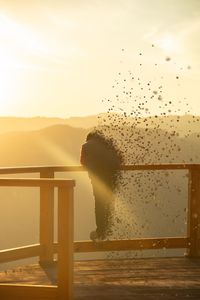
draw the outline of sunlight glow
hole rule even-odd
[[[39,58],[43,59],[59,64],[63,64],[64,62],[63,58],[59,56],[59,52],[56,45],[51,42],[49,38],[41,35],[41,33],[35,31],[25,25],[23,25],[11,19],[4,15],[0,15],[0,36],[4,41],[4,46],[5,50],[12,54],[12,58],[16,55],[19,63],[18,65],[16,61],[16,63],[19,68],[21,60],[24,67],[23,60],[30,60],[29,65],[30,67],[30,62],[35,65],[35,61],[31,61],[34,58]],[[6,59],[3,65],[8,65]],[[4,56],[1,55],[1,56],[4,61]]]
[[[11,44],[12,42],[12,46],[16,46],[14,50],[29,50],[31,53],[32,51],[39,52],[46,52],[46,48],[42,43],[31,30],[20,24],[12,20],[6,16],[1,14],[0,19],[0,34],[7,42],[7,44]]]
[[[163,37],[158,41],[158,44],[161,48],[167,52],[177,52],[180,48],[178,44],[178,42],[176,38],[171,35],[167,35]]]
[[[40,140],[39,138],[39,143],[42,145],[45,150],[47,154],[47,156],[50,156],[53,160],[57,161],[58,164],[63,165],[77,165],[77,160],[75,159],[75,155],[74,157],[65,151],[56,143],[50,140],[44,136],[41,136]]]
[[[61,117],[79,116],[96,114],[107,111],[106,101],[100,101],[113,96],[116,90],[111,88],[114,80],[119,72],[129,70],[146,80],[154,78],[154,85],[159,85],[160,79],[163,73],[163,85],[167,91],[175,75],[179,75],[180,80],[175,80],[176,84],[182,84],[180,97],[189,97],[192,108],[195,113],[200,111],[197,101],[199,94],[198,84],[199,80],[199,41],[198,37],[200,25],[197,5],[188,4],[188,11],[185,11],[186,6],[177,1],[170,13],[166,14],[170,5],[167,0],[162,6],[158,0],[156,5],[149,5],[150,1],[128,0],[129,5],[124,5],[119,1],[103,1],[97,6],[95,0],[87,6],[74,4],[77,1],[57,1],[52,5],[47,5],[48,1],[14,1],[2,0],[0,7],[0,82],[1,115],[29,116],[42,115]],[[176,87],[172,94],[177,99],[178,92]],[[134,89],[132,95],[142,91],[138,85],[138,91]],[[159,110],[151,106],[154,115]],[[188,85],[194,87],[189,91]],[[171,87],[168,94],[172,93]],[[137,13],[133,14],[136,8]],[[144,92],[148,91],[148,86]]]
[[[14,55],[13,57],[8,53],[6,53],[5,49],[0,49],[0,100],[1,110],[5,113],[9,114],[9,111],[13,111],[16,104],[15,96],[18,91],[18,85],[21,79],[21,77],[18,73],[16,68],[18,63],[20,63],[15,59]]]

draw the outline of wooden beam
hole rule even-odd
[[[54,234],[54,187],[50,187],[46,185],[40,187],[40,217],[39,236],[40,246],[41,244],[43,250],[40,254],[39,261],[40,264],[48,264],[52,262],[53,262],[54,256],[53,250]],[[40,174],[40,178],[53,178],[54,176],[54,172],[41,172]]]
[[[77,172],[86,171],[86,170],[83,166],[77,165],[79,166],[38,166],[18,167],[6,167],[0,168],[0,174],[20,174],[18,173],[25,174],[31,173],[52,172]],[[183,169],[181,170],[187,169],[191,169],[191,168],[200,170],[200,164],[153,164],[151,165],[124,165],[119,169],[128,171],[129,170],[174,170]]]
[[[19,167],[6,167],[0,168],[0,175],[11,174],[20,174],[18,173],[25,174],[32,173],[51,172],[75,172],[86,171],[86,169],[82,166],[78,165],[80,166],[37,166]]]
[[[64,179],[58,179],[50,178],[48,179],[44,178],[0,178],[0,186],[4,186],[21,187],[39,187],[43,186],[54,187],[61,187],[63,186],[68,187],[72,187],[75,185],[75,181],[74,180]]]
[[[168,171],[175,170],[185,170],[189,169],[194,165],[188,164],[151,164],[147,165],[146,164],[142,165],[125,165],[121,166],[120,170],[129,171],[137,171],[141,170],[146,171],[144,170],[148,171],[165,170],[170,170]],[[196,165],[198,166],[199,169],[200,167],[200,165]]]
[[[34,244],[36,245],[31,245],[23,247],[14,248],[0,251],[0,263],[3,263],[11,261],[33,257],[39,256],[41,252],[41,246],[38,244]]]
[[[42,286],[22,285],[1,284],[0,285],[0,299],[3,300],[10,300],[14,299],[21,300],[58,300],[57,295],[57,287],[53,286]]]
[[[89,252],[110,251],[114,251],[137,250],[160,249],[166,248],[167,249],[186,248],[188,247],[190,243],[190,239],[185,237],[164,237],[162,238],[141,238],[129,240],[112,240],[96,242],[90,241],[75,241],[74,244],[74,252],[78,253],[85,252]],[[54,242],[54,253],[57,253],[58,249],[58,244]]]
[[[73,268],[74,270],[73,263],[73,242],[74,222],[73,193],[73,189],[65,188],[59,188],[58,191],[58,296],[59,300],[73,300]]]
[[[200,171],[195,169],[191,169],[189,172],[189,180],[188,184],[189,184],[188,191],[189,195],[188,198],[188,235],[190,239],[190,243],[188,251],[188,256],[193,257],[199,257],[200,255]]]
[[[113,251],[134,250],[141,250],[156,249],[160,249],[167,248],[165,249],[174,248],[187,248],[188,244],[188,239],[186,238],[180,238],[176,237],[178,238],[148,238],[144,239],[124,240],[118,240],[104,241],[95,243],[91,241],[85,242],[75,242],[74,247],[75,252],[83,252],[104,251]]]
[[[111,251],[130,250],[151,249],[174,248],[185,248],[189,247],[190,243],[190,238],[185,238],[180,237],[176,238],[151,238],[145,239],[123,240],[114,240],[95,243],[91,241],[74,241],[74,252],[82,252]],[[4,250],[0,250],[0,263],[6,262],[32,257],[39,256],[43,248],[38,244],[33,245]],[[58,252],[58,244],[54,242],[53,247],[53,252],[56,253]]]

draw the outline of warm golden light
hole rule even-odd
[[[178,76],[182,79],[181,97],[187,97],[188,85],[193,85],[190,89],[190,102],[194,112],[196,113],[199,94],[198,86],[199,76],[199,47],[198,38],[200,26],[198,12],[198,6],[188,2],[187,7],[178,1],[174,4],[172,12],[169,2],[161,5],[159,0],[155,0],[156,5],[150,5],[148,1],[127,0],[127,6],[117,2],[109,1],[100,3],[98,8],[95,1],[88,4],[87,8],[83,5],[75,4],[76,1],[57,1],[48,5],[45,1],[14,1],[2,0],[0,6],[0,87],[1,115],[28,116],[42,115],[62,117],[91,115],[106,111],[105,103],[99,99],[111,97],[114,90],[112,86],[116,75],[123,70],[137,71],[136,77],[155,78],[157,73],[169,74],[170,79],[178,70],[183,72]],[[165,57],[170,57],[171,63],[165,64]],[[169,79],[165,77],[165,85],[169,85]],[[138,63],[138,52],[142,54]],[[17,103],[14,110],[13,103]],[[149,16],[144,16],[147,11]],[[170,14],[165,13],[170,10]]]
[[[171,35],[167,35],[163,37],[158,41],[158,43],[159,47],[163,49],[164,51],[169,52],[176,52],[180,49],[178,43],[177,39],[173,36]]]

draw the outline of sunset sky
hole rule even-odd
[[[0,116],[47,116],[64,117],[88,115],[106,111],[108,107],[108,103],[101,100],[115,97],[115,92],[112,87],[120,71],[125,78],[130,69],[136,77],[141,77],[144,81],[152,80],[158,87],[160,78],[164,76],[163,83],[166,97],[173,100],[175,106],[179,106],[180,100],[189,102],[191,113],[200,114],[200,54],[200,0],[169,0],[165,1],[155,0],[110,0],[106,1],[90,0],[67,0],[28,0],[0,0],[0,103],[1,107]],[[156,107],[152,107],[152,114],[156,113]],[[139,69],[139,58],[143,67]],[[176,81],[177,75],[180,80]]]

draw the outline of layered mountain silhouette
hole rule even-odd
[[[38,117],[27,118],[17,117],[0,117],[0,134],[3,133],[17,131],[28,131],[37,130],[55,125],[68,125],[72,127],[79,128],[83,128],[87,129],[98,125],[103,119],[108,124],[112,123],[113,118],[109,118],[111,114],[101,113],[102,114],[80,117],[72,117],[64,119],[62,118]],[[173,124],[176,123],[176,128],[180,133],[184,134],[188,129],[188,124],[191,124],[192,128],[192,132],[199,132],[199,125],[200,117],[196,116],[188,115],[178,116],[173,115],[169,116],[154,116],[145,118],[141,118],[138,121],[138,126],[142,127],[148,123],[149,127],[154,128],[158,123],[161,129],[169,131],[173,130]],[[129,116],[127,119],[132,122],[134,118]],[[146,124],[143,120],[146,119]],[[113,112],[112,115],[116,115]]]
[[[63,119],[41,118],[1,118],[0,123],[2,124],[0,138],[0,166],[45,165],[70,165],[79,164],[79,159],[81,146],[84,141],[87,134],[96,124],[99,116],[91,116],[93,117],[76,118],[72,118],[74,123],[77,119],[77,124],[83,128],[63,124]],[[199,148],[200,148],[199,128],[198,117],[188,116],[177,117],[171,116],[166,118],[162,117],[157,118],[153,117],[146,119],[146,123],[142,122],[138,122],[138,126],[134,129],[130,139],[126,140],[125,132],[131,132],[127,123],[124,127],[120,124],[115,139],[122,139],[120,131],[124,139],[127,146],[122,149],[127,157],[131,155],[135,164],[148,163],[141,155],[141,146],[147,152],[145,156],[151,156],[151,163],[196,163],[200,162]],[[169,126],[177,120],[179,121],[175,133],[174,128]],[[55,122],[56,124],[45,127],[45,124],[50,124]],[[148,123],[148,131],[144,127]],[[188,122],[190,126],[188,135]]]
[[[55,125],[68,125],[74,127],[84,128],[88,128],[92,127],[96,125],[98,121],[98,117],[102,115],[101,114],[99,115],[90,116],[78,117],[73,117],[65,119],[61,118],[41,117],[24,118],[20,117],[0,117],[0,134],[3,133],[17,131],[28,131],[37,130]]]
[[[49,127],[38,130],[24,132],[24,131],[13,132],[5,133],[0,135],[0,163],[1,167],[5,166],[40,165],[70,165],[79,164],[80,146],[84,142],[87,131],[86,129],[74,128],[67,125],[55,125]]]

